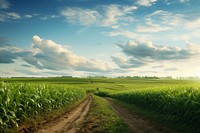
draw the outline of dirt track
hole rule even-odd
[[[62,117],[43,126],[44,127],[35,132],[36,133],[75,133],[81,129],[82,122],[83,122],[89,110],[92,99],[92,98],[90,95],[86,100],[73,110],[66,114]],[[132,112],[131,113],[128,109],[121,106],[113,102],[109,99],[106,99],[107,101],[118,115],[123,119],[125,123],[129,125],[130,130],[134,133],[175,133],[175,132],[159,123],[150,120],[137,115]]]
[[[37,133],[68,133],[74,133],[80,128],[80,124],[84,119],[84,118],[89,110],[91,101],[92,99],[90,95],[87,99],[76,108],[57,120],[47,124],[41,129],[40,129],[34,133]]]
[[[123,119],[125,123],[129,125],[129,127],[133,133],[175,133],[175,132],[159,123],[152,121],[142,117],[135,114],[134,114],[127,109],[123,107],[122,107],[108,99],[107,100],[109,103],[120,117],[121,116],[122,120]]]

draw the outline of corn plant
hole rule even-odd
[[[15,84],[1,82],[0,85],[0,131],[4,131],[9,128],[16,127],[16,129],[19,125],[19,124],[25,121],[30,117],[31,117],[35,115],[39,115],[43,113],[57,109],[70,107],[72,105],[76,102],[82,99],[85,95],[85,91],[79,88],[68,88],[63,86],[49,85],[45,84],[37,85],[15,83]]]
[[[190,126],[194,128],[199,130],[195,132],[200,131],[199,129],[200,117],[200,87],[194,87],[196,86],[190,87],[179,87],[181,86],[173,88],[149,89],[143,89],[129,92],[111,93],[106,92],[104,93],[113,98],[118,99],[125,102],[149,111],[152,111],[157,112],[166,116],[166,119],[173,119],[173,121],[180,122],[188,126]]]

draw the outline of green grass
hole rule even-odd
[[[85,127],[78,132],[96,133],[96,132],[103,133],[130,133],[128,126],[122,121],[122,119],[117,116],[117,115],[109,105],[106,100],[100,97],[93,95],[93,99],[89,113],[87,116],[86,120],[84,121],[83,126],[83,127]]]

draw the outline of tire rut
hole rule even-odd
[[[81,122],[83,121],[85,117],[89,110],[92,99],[92,97],[91,96],[87,96],[89,97],[76,108],[72,110],[68,113],[62,116],[55,122],[48,123],[42,128],[35,132],[36,133],[75,133],[80,127]]]

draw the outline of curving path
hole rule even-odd
[[[90,97],[92,96],[88,96],[88,98],[76,108],[71,111],[60,118],[58,120],[48,123],[42,128],[35,132],[36,133],[75,133],[80,127],[81,122],[83,121],[85,117],[89,110],[92,98]]]

